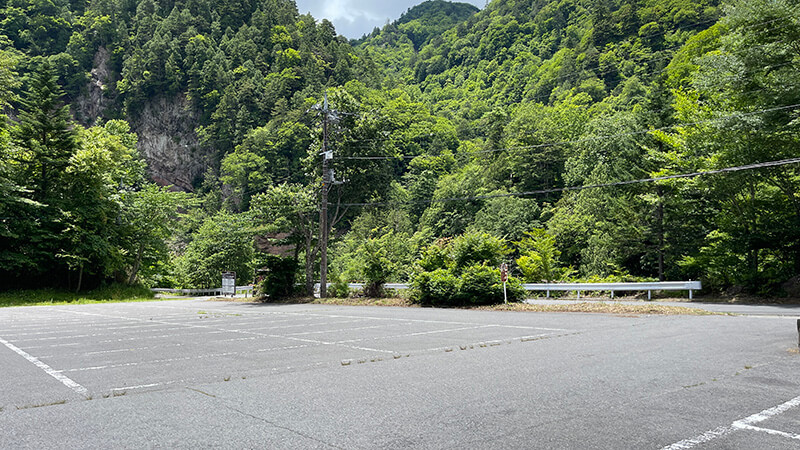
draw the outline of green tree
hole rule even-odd
[[[314,285],[315,264],[319,251],[318,242],[319,220],[318,203],[314,192],[311,188],[300,185],[283,184],[271,187],[265,192],[254,196],[251,201],[251,207],[249,212],[260,234],[271,234],[288,233],[287,241],[295,245],[297,254],[303,252],[305,259],[305,287],[307,295],[314,295]]]
[[[184,285],[194,288],[210,288],[219,287],[222,271],[236,271],[236,284],[243,284],[251,282],[253,278],[253,265],[254,251],[253,230],[248,225],[249,219],[242,215],[236,215],[220,212],[204,221],[179,259],[178,264],[178,270]]]
[[[172,228],[179,216],[179,209],[190,205],[188,195],[181,192],[174,192],[166,187],[160,187],[151,183],[147,183],[139,189],[123,192],[121,218],[123,224],[126,241],[125,246],[125,252],[127,272],[127,282],[132,285],[138,281],[141,269],[154,266],[159,262],[168,258],[166,242],[172,234]]]
[[[28,89],[22,100],[22,109],[19,114],[19,123],[14,132],[15,143],[21,148],[26,168],[24,177],[32,185],[34,200],[47,204],[56,200],[57,196],[52,192],[63,180],[64,172],[70,158],[77,149],[76,133],[70,119],[69,108],[62,100],[64,94],[49,63],[45,59],[31,78]]]
[[[527,282],[541,282],[563,281],[573,270],[560,267],[559,258],[561,252],[557,249],[555,237],[549,234],[543,229],[536,229],[526,233],[526,237],[517,243],[521,256],[516,261]]]
[[[697,123],[670,133],[657,134],[669,148],[668,160],[683,162],[673,170],[708,170],[795,157],[799,138],[795,105],[800,103],[800,95],[793,86],[800,75],[797,59],[800,55],[797,48],[785,43],[796,41],[800,35],[800,26],[794,18],[800,11],[795,3],[782,1],[733,1],[727,10],[715,39],[693,44],[696,66],[676,66],[672,79],[683,84],[676,91],[676,111],[680,121]],[[749,171],[716,177],[708,177],[683,185],[682,193],[701,192],[711,203],[711,207],[688,203],[690,215],[706,218],[708,225],[695,245],[699,250],[684,253],[683,268],[692,276],[704,278],[709,286],[718,287],[739,285],[753,292],[778,293],[781,284],[800,271],[800,204],[797,200],[800,182],[796,164],[768,170]],[[770,23],[770,30],[760,29],[757,24]]]

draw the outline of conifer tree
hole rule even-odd
[[[51,191],[58,185],[70,158],[77,148],[76,135],[71,123],[69,112],[69,106],[64,104],[62,100],[64,93],[49,63],[45,60],[33,75],[28,91],[22,100],[22,109],[19,115],[19,125],[15,128],[14,137],[16,142],[26,156],[27,162],[27,179],[33,189],[34,200],[47,204],[54,199],[55,193]]]

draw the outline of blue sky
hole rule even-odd
[[[363,35],[370,32],[376,27],[382,27],[387,21],[394,21],[409,8],[423,2],[421,0],[296,0],[300,14],[310,13],[319,20],[326,18],[333,23],[338,33],[352,39],[359,38]],[[485,6],[487,0],[460,0],[466,3],[470,3],[480,8]]]

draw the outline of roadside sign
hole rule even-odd
[[[507,289],[506,284],[508,280],[508,267],[506,263],[502,263],[500,267],[501,277],[501,281],[503,282],[504,296],[504,301],[506,304],[508,303],[507,298]]]
[[[236,272],[222,272],[222,295],[228,295],[235,296],[236,290]]]

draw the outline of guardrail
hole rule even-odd
[[[180,289],[158,288],[152,288],[151,291],[158,293],[165,293],[185,295],[208,296],[219,295],[223,295],[223,287],[218,288],[208,289]],[[252,294],[253,286],[236,286],[235,289],[236,294],[243,293],[248,294]]]
[[[537,291],[545,291],[548,299],[550,296],[550,291],[576,291],[579,299],[582,291],[610,291],[612,299],[616,292],[648,291],[648,299],[652,299],[652,291],[689,291],[689,299],[693,299],[693,291],[702,289],[702,285],[700,281],[672,281],[670,282],[645,282],[611,283],[540,283],[522,284],[523,288],[530,292]],[[388,289],[396,289],[400,290],[409,289],[410,285],[406,283],[387,283],[383,286]],[[364,287],[364,283],[349,283],[348,286],[352,289],[360,289]],[[319,283],[316,283],[314,288],[319,291]],[[332,285],[328,283],[329,288]]]
[[[523,284],[524,288],[529,291],[545,291],[548,299],[550,295],[550,291],[576,291],[579,299],[582,291],[610,291],[612,299],[617,291],[648,291],[648,300],[652,298],[652,291],[689,291],[689,299],[693,299],[693,291],[702,289],[702,285],[700,281],[674,281],[672,282],[608,283],[547,283]]]
[[[688,291],[689,299],[693,299],[693,292],[702,289],[701,281],[671,281],[673,282],[613,283],[539,283],[523,284],[522,287],[529,292],[545,292],[548,299],[551,291],[576,291],[579,299],[582,291],[609,291],[613,299],[616,292],[648,292],[648,299],[652,299],[652,291]],[[155,288],[150,290],[157,293],[168,293],[184,295],[222,295],[223,290],[221,287],[212,289],[177,289]],[[390,289],[405,290],[411,287],[406,283],[386,283],[383,288]],[[252,295],[253,286],[236,286],[236,294],[243,293]],[[352,289],[360,289],[364,287],[365,283],[348,283],[348,287]],[[315,283],[315,291],[319,292],[319,283]],[[333,286],[329,282],[328,287]]]

